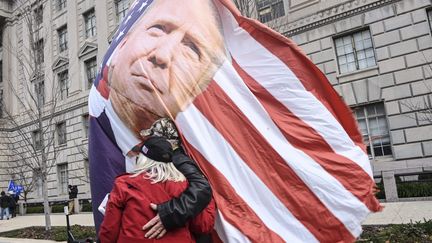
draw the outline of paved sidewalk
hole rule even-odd
[[[372,214],[365,220],[364,225],[385,224],[395,224],[408,223],[412,220],[414,222],[432,219],[432,201],[414,201],[412,202],[405,202],[383,203],[384,209],[382,212]],[[44,215],[29,215],[27,216],[19,216],[13,219],[0,221],[0,232],[3,232],[26,227],[33,226],[45,226]],[[94,225],[92,213],[82,213],[80,214],[70,216],[70,224],[72,225],[76,224],[81,225],[90,226]],[[0,243],[44,243],[53,242],[55,241],[22,239],[0,238]],[[52,226],[66,226],[66,217],[62,214],[52,214],[51,216]]]
[[[9,220],[0,220],[0,232],[4,232],[27,227],[34,226],[45,226],[45,219],[44,215],[27,215],[25,216],[18,216]],[[91,213],[83,213],[79,214],[75,214],[70,216],[70,224],[73,225],[75,224],[87,226],[94,226],[93,217]],[[56,241],[44,240],[19,239],[11,238],[6,238],[0,237],[0,243],[53,243]],[[66,226],[66,216],[63,214],[51,214],[51,222],[52,226]]]
[[[27,239],[8,238],[4,238],[0,237],[0,243],[62,243],[64,242],[59,242],[47,240],[43,240]]]
[[[33,226],[45,226],[45,219],[44,215],[40,214],[41,215],[34,215],[18,216],[9,220],[0,220],[0,232],[10,231],[11,230]],[[70,224],[72,225],[76,224],[86,226],[94,226],[93,217],[92,213],[83,213],[79,214],[75,214],[70,216]],[[51,214],[51,226],[66,226],[66,216],[63,214]]]
[[[394,224],[398,224],[414,222],[418,221],[431,220],[432,218],[432,201],[412,201],[408,202],[402,202],[386,203],[382,203],[384,210],[380,212],[369,215],[367,219],[363,223],[363,225],[367,225]]]

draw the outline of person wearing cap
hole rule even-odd
[[[179,196],[187,187],[188,183],[185,177],[181,172],[177,170],[173,162],[174,161],[179,164],[187,162],[185,156],[180,149],[173,151],[172,144],[162,137],[152,136],[145,141],[140,154],[137,158],[134,172],[130,174],[125,174],[117,177],[116,179],[107,204],[105,216],[99,231],[99,238],[102,243],[109,242],[135,242],[139,243],[152,242],[195,242],[192,232],[197,234],[209,233],[213,229],[215,217],[215,205],[212,200],[200,214],[188,221],[185,226],[167,232],[165,228],[161,230],[166,232],[158,232],[150,233],[143,231],[142,226],[157,215],[154,205],[163,203]]]

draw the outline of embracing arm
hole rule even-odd
[[[211,200],[212,194],[211,188],[209,183],[193,160],[189,156],[185,155],[181,148],[174,151],[173,162],[177,169],[185,175],[189,183],[188,187],[179,197],[158,205],[158,212],[164,226],[167,230],[182,227],[190,220],[196,216],[208,205]]]

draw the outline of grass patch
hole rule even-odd
[[[17,238],[38,239],[42,239],[58,241],[67,241],[67,235],[66,226],[53,226],[51,231],[45,231],[45,227],[39,226],[29,227],[21,229],[5,232],[0,233],[0,237]],[[96,232],[94,227],[88,226],[73,225],[71,228],[72,233],[76,240],[82,239],[81,240],[90,238],[92,239],[96,239]]]
[[[432,243],[432,220],[425,220],[422,222],[413,222],[406,224],[384,225],[379,225],[363,226],[363,232],[357,242],[389,243],[387,242],[396,243]]]

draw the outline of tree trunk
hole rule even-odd
[[[45,221],[45,230],[47,231],[51,230],[50,210],[49,206],[48,195],[47,180],[46,175],[44,175],[42,180],[43,182],[42,184],[43,198]]]

